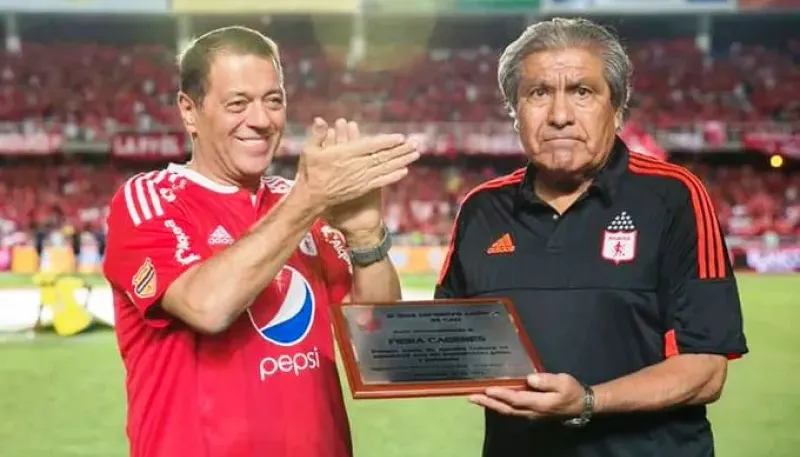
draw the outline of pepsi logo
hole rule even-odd
[[[270,285],[256,300],[248,310],[248,315],[257,332],[266,340],[279,346],[292,346],[301,342],[308,334],[313,324],[315,309],[315,299],[309,281],[295,268],[285,265]]]

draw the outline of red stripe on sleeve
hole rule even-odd
[[[669,177],[680,181],[688,188],[696,221],[698,240],[697,254],[698,272],[700,279],[715,279],[727,277],[725,266],[725,252],[717,217],[709,196],[703,185],[697,177],[683,167],[648,158],[639,154],[632,153],[630,156],[629,167],[632,172],[645,175]]]

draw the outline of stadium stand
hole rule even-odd
[[[25,42],[18,53],[0,53],[0,79],[4,84],[0,97],[0,121],[16,123],[23,132],[44,131],[63,134],[68,138],[103,139],[120,130],[148,131],[181,129],[173,104],[176,85],[173,53],[165,46],[141,46],[117,47],[92,44],[45,45]],[[508,117],[496,88],[497,51],[486,47],[475,49],[434,49],[394,71],[371,71],[367,60],[364,70],[344,68],[344,63],[329,60],[318,48],[311,52],[289,48],[282,49],[286,70],[287,91],[295,122],[308,123],[316,114],[329,118],[345,116],[367,122],[473,122],[504,121]],[[800,122],[800,86],[778,82],[800,79],[800,69],[793,60],[800,57],[800,42],[786,42],[788,52],[779,53],[757,46],[731,44],[727,52],[713,56],[703,52],[691,38],[634,44],[628,48],[636,71],[634,90],[635,120],[642,124],[667,129],[712,121],[730,123]],[[398,49],[385,48],[384,53],[398,53]],[[379,52],[372,59],[387,58]]]
[[[410,133],[432,129],[447,133],[438,136],[437,157],[422,161],[409,178],[386,193],[386,215],[391,229],[407,244],[440,244],[445,241],[460,198],[476,183],[522,165],[522,158],[476,147],[466,155],[459,136],[508,132],[509,121],[496,88],[497,43],[465,45],[451,36],[450,47],[436,43],[423,50],[387,45],[373,46],[358,65],[350,65],[343,47],[281,42],[291,119],[295,126],[304,126],[317,114],[332,120],[341,116]],[[745,165],[721,166],[705,163],[690,142],[701,142],[703,151],[714,150],[732,141],[742,142],[748,132],[796,132],[800,121],[800,85],[780,83],[800,79],[800,42],[783,40],[775,45],[729,41],[705,50],[694,37],[640,38],[628,44],[635,69],[634,97],[626,134],[637,146],[666,152],[657,140],[668,136],[680,146],[668,160],[684,161],[705,181],[733,247],[774,239],[792,243],[800,233],[800,174],[764,167],[767,155],[739,151]],[[179,132],[181,128],[173,103],[176,86],[174,47],[163,44],[106,44],[94,42],[24,42],[16,49],[0,52],[0,134],[57,138],[59,144],[110,142],[120,133]],[[0,247],[33,244],[40,253],[43,245],[72,244],[78,254],[81,243],[93,237],[102,252],[105,209],[112,192],[133,172],[159,164],[118,160],[106,154],[83,154],[79,151],[73,154],[38,154],[34,157],[0,156]],[[292,177],[292,154],[277,161],[274,172]],[[781,152],[777,146],[768,142],[763,152]],[[677,140],[688,136],[693,139],[682,144]]]

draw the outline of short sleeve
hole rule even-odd
[[[666,302],[667,329],[666,338],[666,352],[668,357],[682,353],[704,353],[725,355],[732,360],[747,353],[748,349],[743,328],[743,318],[737,284],[729,257],[726,243],[716,214],[707,193],[700,182],[695,178],[678,198],[672,213],[671,221],[665,228],[664,242],[662,246],[660,271],[661,275],[659,296]]]
[[[466,287],[463,268],[460,258],[459,251],[459,243],[462,231],[462,220],[460,210],[452,226],[449,243],[434,291],[434,299],[461,298],[465,298],[466,294]]]
[[[341,232],[323,223],[319,223],[315,232],[320,251],[323,275],[327,286],[329,297],[332,303],[340,303],[351,293],[353,280],[352,266],[347,252],[346,241]]]
[[[103,267],[105,277],[113,287],[124,294],[141,314],[147,323],[155,327],[165,327],[170,321],[170,317],[157,305],[171,284],[185,271],[204,260],[210,255],[207,249],[196,243],[197,237],[193,225],[182,215],[167,215],[142,221],[131,218],[123,196],[117,196],[112,202],[108,217],[107,246]]]

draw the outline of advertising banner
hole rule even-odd
[[[227,0],[223,1],[213,0],[172,0],[172,10],[177,13],[191,13],[240,14],[253,13],[276,14],[308,13],[327,14],[354,14],[358,9],[359,0]]]
[[[738,0],[738,5],[740,10],[800,10],[800,0]]]
[[[516,155],[522,153],[518,135],[511,132],[507,133],[484,133],[480,132],[464,133],[457,135],[446,133],[407,132],[408,139],[417,144],[417,148],[423,155],[453,156],[458,155]],[[298,155],[302,149],[304,137],[285,137],[281,145],[280,154],[285,155]]]
[[[169,0],[0,0],[0,10],[7,12],[39,12],[62,13],[166,13],[169,9]]]
[[[443,265],[447,249],[443,246],[395,246],[390,251],[389,255],[397,269],[398,273],[402,275],[438,275]]]
[[[684,12],[693,13],[704,11],[712,12],[717,11],[734,11],[736,7],[736,0],[542,0],[542,11],[546,13],[574,13],[578,12],[623,14],[628,13],[661,13],[665,12],[678,13]]]
[[[60,134],[37,133],[32,134],[14,133],[0,133],[0,155],[49,155],[54,153],[59,150],[63,142],[63,138]]]
[[[776,274],[783,274],[787,273],[800,272],[800,246],[787,246],[769,249],[762,247],[754,247],[749,247],[735,248],[731,249],[733,268],[738,271],[746,271],[767,274],[771,273]]]
[[[13,303],[14,306],[0,307],[0,335],[16,332],[22,332],[54,328],[57,335],[68,337],[79,333],[84,329],[88,319],[100,325],[114,327],[113,295],[110,288],[105,286],[89,288],[79,286],[77,278],[65,277],[58,281],[52,288],[59,288],[57,296],[65,297],[48,306],[42,306],[42,291],[38,288],[16,288],[0,290],[0,303]]]
[[[121,134],[117,135],[112,139],[111,146],[111,153],[114,157],[127,159],[140,160],[179,160],[185,157],[186,153],[185,148],[185,135],[178,133],[132,133],[130,134]]]
[[[4,272],[10,270],[11,266],[11,248],[4,246],[0,246],[0,272]]]
[[[766,154],[778,154],[790,157],[800,158],[800,133],[782,132],[753,132],[749,133],[745,133],[742,138],[742,143],[746,148],[760,151]]]

